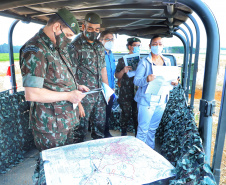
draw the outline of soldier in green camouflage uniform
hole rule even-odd
[[[73,109],[73,103],[78,103],[86,96],[80,91],[88,91],[89,89],[84,86],[78,86],[74,75],[75,67],[71,62],[68,53],[68,46],[70,42],[69,38],[79,31],[78,23],[72,13],[65,9],[60,9],[57,13],[51,17],[46,26],[42,29],[21,48],[20,53],[20,65],[23,78],[23,85],[25,88],[25,96],[28,101],[31,101],[30,116],[30,125],[32,129],[35,143],[39,151],[54,147],[60,146],[73,143],[73,134],[72,129],[78,122],[76,115],[76,110]]]
[[[136,136],[138,123],[137,118],[137,113],[138,115],[137,108],[137,104],[134,99],[137,87],[133,84],[134,77],[129,78],[127,74],[128,70],[132,70],[132,66],[125,66],[125,64],[123,58],[120,58],[116,67],[115,77],[119,79],[118,80],[120,83],[119,87],[120,86],[118,102],[119,103],[122,110],[120,117],[121,129],[121,135],[126,137],[127,133],[127,124],[131,117],[133,118],[135,133]],[[127,39],[127,47],[129,51],[129,55],[134,53],[139,52],[140,44],[141,43],[140,39],[136,38],[131,38]]]
[[[98,15],[94,13],[88,13],[85,18],[84,24],[82,25],[83,33],[79,34],[73,42],[71,46],[70,52],[71,59],[76,66],[77,64],[77,70],[76,75],[78,79],[79,84],[83,84],[92,89],[100,88],[102,86],[102,82],[108,84],[107,74],[105,60],[105,50],[103,46],[97,39],[100,29],[100,25],[102,21]],[[106,104],[102,93],[100,91],[99,93],[89,94],[84,98],[79,106],[80,116],[81,116],[80,123],[75,129],[74,134],[74,143],[83,142],[87,133],[88,129],[89,122],[90,120],[93,129],[91,135],[92,139],[103,138],[104,136],[105,123],[106,115]],[[80,113],[84,111],[84,114]]]

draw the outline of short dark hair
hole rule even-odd
[[[68,27],[61,19],[57,14],[52,14],[54,15],[51,15],[47,23],[47,25],[51,25],[57,22],[58,22],[62,25],[61,26],[65,28],[66,27]]]
[[[130,45],[131,47],[133,43],[136,42],[140,42],[141,44],[141,40],[139,38],[133,37],[131,38],[129,38],[128,37],[126,46],[129,51],[128,45],[129,46]]]
[[[155,35],[151,38],[150,43],[151,44],[154,39],[159,37],[162,38],[160,35]]]
[[[101,33],[99,39],[99,40],[103,39],[105,35],[110,34],[114,35],[114,33],[112,31],[106,30],[102,32]]]

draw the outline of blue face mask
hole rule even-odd
[[[156,55],[160,55],[162,53],[163,47],[159,46],[151,46],[151,52]]]
[[[140,47],[136,46],[137,47],[133,47],[133,53],[139,53],[140,51]]]

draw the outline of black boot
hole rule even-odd
[[[109,131],[107,132],[105,132],[104,137],[105,138],[113,137]]]
[[[122,128],[121,131],[121,136],[127,136],[127,129],[126,128]]]
[[[103,137],[99,135],[94,131],[92,131],[91,134],[92,139],[95,139],[93,140],[98,139],[104,138]]]

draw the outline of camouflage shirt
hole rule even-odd
[[[55,49],[55,45],[43,31],[42,29],[22,47],[20,51],[20,63],[21,71],[23,78],[23,86],[25,87],[44,88],[53,91],[64,92],[68,92],[77,89],[76,82],[74,76],[72,76],[75,70],[75,66],[72,66],[68,53],[67,44],[63,42],[62,37],[59,45],[61,49]],[[30,119],[30,123],[32,128],[43,133],[55,133],[62,132],[75,126],[78,121],[76,118],[76,113],[73,109],[72,103],[65,101],[60,101],[56,102],[50,103],[31,102]]]
[[[101,87],[102,81],[101,72],[102,68],[106,67],[105,58],[105,50],[102,44],[97,40],[95,40],[92,44],[88,42],[87,41],[83,34],[84,33],[82,33],[78,35],[69,48],[69,53],[73,64],[77,66],[76,76],[78,79],[78,83],[82,85],[85,85],[91,89],[97,88]],[[84,103],[89,103],[96,102],[97,97],[99,93],[93,93],[95,94],[90,94],[85,97],[82,101]]]
[[[121,82],[121,84],[119,92],[119,100],[118,98],[119,103],[125,102],[123,103],[130,102],[134,99],[136,87],[133,83],[134,77],[129,78],[127,74],[125,73],[124,73],[120,82]],[[116,73],[120,72],[125,66],[125,64],[123,58],[119,58],[118,61],[118,63],[116,67]]]

